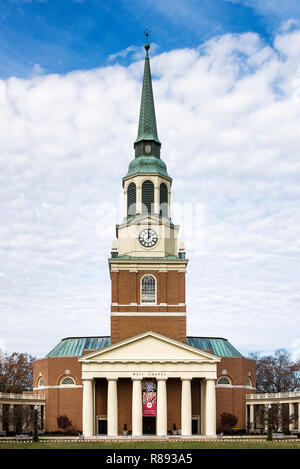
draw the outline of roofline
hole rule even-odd
[[[102,335],[100,336],[71,336],[62,338],[61,341],[63,340],[72,339],[77,339],[100,338],[109,338],[112,336],[108,335]],[[227,338],[215,336],[195,336],[187,335],[186,338],[192,338],[211,339],[219,339],[229,341]],[[123,260],[122,258],[121,260]]]
[[[112,336],[108,335],[102,335],[100,336],[73,336],[62,338],[61,341],[63,340],[72,339],[80,339],[97,338],[102,338],[109,337],[109,338]]]

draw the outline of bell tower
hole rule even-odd
[[[149,57],[149,45],[147,40],[141,101],[137,139],[134,143],[135,158],[130,162],[128,171],[123,180],[125,211],[123,222],[116,226],[116,240],[113,244],[109,265],[111,280],[111,343],[115,343],[143,332],[150,330],[186,343],[185,277],[187,262],[182,242],[178,251],[177,240],[179,227],[171,221],[171,191],[172,179],[168,174],[166,165],[160,158],[161,143],[158,138]]]

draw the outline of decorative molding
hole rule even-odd
[[[170,312],[111,312],[111,316],[167,316],[165,317],[172,316],[186,316],[186,313],[184,312],[174,312],[176,313]]]

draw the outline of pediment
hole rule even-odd
[[[85,363],[113,361],[117,362],[132,361],[163,362],[167,361],[176,362],[197,362],[215,363],[220,361],[220,358],[207,352],[195,348],[156,333],[150,331],[112,345],[100,350],[94,351],[81,357],[78,361]]]

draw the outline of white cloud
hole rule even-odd
[[[172,203],[183,210],[173,211],[173,222],[182,223],[190,263],[187,278],[188,332],[195,335],[225,336],[244,352],[289,347],[299,340],[300,191],[299,186],[300,71],[299,66],[300,32],[292,31],[277,36],[272,47],[266,46],[256,34],[226,35],[215,38],[195,49],[176,50],[156,56],[151,61],[159,135],[162,144],[162,156],[173,179]],[[136,137],[143,61],[125,67],[118,65],[60,75],[34,76],[27,80],[13,78],[0,82],[0,117],[1,165],[0,180],[1,314],[0,337],[8,351],[20,350],[43,356],[63,336],[109,334],[110,283],[107,262],[114,236],[114,224],[122,220],[120,198],[122,194],[121,181],[133,156],[133,142]],[[201,209],[197,213],[204,225],[200,238],[194,236],[199,227],[183,209],[182,202]]]

